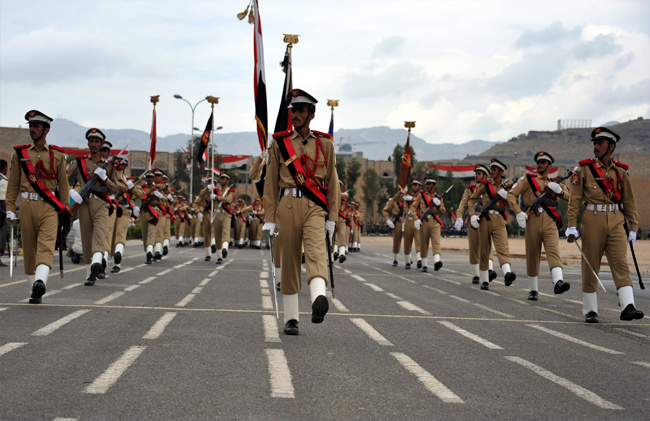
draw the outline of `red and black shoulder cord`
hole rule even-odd
[[[20,164],[30,184],[43,200],[52,206],[56,210],[58,214],[62,214],[63,211],[67,212],[67,208],[56,196],[53,192],[48,189],[43,182],[41,177],[38,176],[36,171],[39,166],[35,169],[32,163],[27,150],[30,145],[22,145],[14,148],[19,157]],[[50,152],[51,164],[53,160],[52,154],[52,150],[50,147]],[[40,166],[43,167],[43,163],[39,160]],[[56,174],[54,177],[44,177],[47,178],[56,178]]]

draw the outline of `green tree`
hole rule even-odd
[[[346,163],[345,158],[340,157],[342,158],[337,158],[336,163],[337,174],[340,181],[341,180],[344,184],[345,188],[348,188],[349,186],[346,179]]]
[[[347,184],[349,191],[349,200],[355,200],[356,190],[355,184],[360,176],[361,163],[357,159],[352,158],[347,164],[346,178]]]
[[[382,190],[379,180],[379,176],[374,168],[370,168],[365,171],[363,178],[364,180],[363,190],[364,200],[366,204],[366,208],[368,213],[367,218],[374,220],[374,211],[373,202],[377,200]]]

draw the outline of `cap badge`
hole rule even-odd
[[[37,116],[36,111],[32,111],[34,110],[30,111],[29,116],[30,117],[32,118],[36,116],[36,114]]]

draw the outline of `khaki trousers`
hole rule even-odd
[[[85,198],[79,209],[79,216],[82,241],[84,263],[89,265],[92,261],[92,257],[94,253],[99,252],[103,254],[106,248],[108,229],[108,220],[109,204],[101,199],[89,198]]]
[[[491,248],[493,242],[500,266],[506,263],[510,263],[509,250],[506,222],[500,215],[490,214],[490,220],[481,217],[478,230],[479,232],[479,270],[484,271],[489,270],[489,263],[491,256]],[[474,229],[470,227],[469,229]]]
[[[538,276],[539,272],[542,248],[543,244],[549,267],[549,269],[556,267],[562,268],[562,263],[559,251],[559,235],[556,222],[546,213],[542,213],[537,217],[533,212],[527,221],[525,231],[526,268],[528,276]]]
[[[51,270],[52,265],[57,236],[58,222],[58,215],[56,211],[52,206],[41,200],[32,201],[27,199],[22,199],[20,203],[20,217],[19,222],[21,233],[23,249],[24,269],[26,275],[33,275],[37,266],[42,264],[47,265]]]
[[[399,254],[400,250],[401,242],[403,236],[402,223],[403,219],[398,219],[398,220],[394,222],[395,227],[392,234],[393,236],[393,248],[392,250],[393,254]]]
[[[230,228],[232,217],[229,213],[225,212],[218,212],[213,222],[214,226],[214,233],[215,241],[217,249],[221,249],[224,242],[228,243],[230,239]]]
[[[262,224],[260,220],[256,217],[254,216],[250,226],[250,237],[251,241],[261,241],[262,239]]]
[[[202,231],[204,239],[204,246],[208,247],[211,245],[211,241],[213,234],[213,225],[211,219],[211,212],[209,208],[203,212]]]
[[[421,235],[415,227],[414,220],[409,216],[405,222],[404,237],[404,255],[410,255],[412,251],[413,242],[415,242],[415,248],[417,253],[421,252]]]
[[[109,248],[109,253],[113,256],[116,244],[122,244],[126,245],[126,240],[129,224],[130,224],[131,210],[125,207],[123,210],[122,216],[116,219],[114,232],[110,250]]]
[[[109,252],[109,255],[113,256],[114,248],[111,247],[113,242],[116,222],[117,218],[116,216],[117,212],[115,208],[114,211],[108,218],[107,221],[107,237],[105,250]]]
[[[146,252],[148,245],[154,246],[156,241],[157,223],[156,225],[150,222],[153,217],[148,211],[142,211],[140,215],[141,230],[144,249]],[[152,210],[160,212],[156,206]]]
[[[432,255],[441,254],[441,248],[440,241],[441,239],[440,224],[433,218],[422,220],[422,225],[420,229],[420,234],[421,258],[428,258],[429,243],[431,246]]]

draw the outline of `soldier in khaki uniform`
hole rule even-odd
[[[162,250],[162,255],[165,256],[169,253],[171,234],[171,225],[174,220],[173,209],[175,205],[175,199],[172,193],[168,177],[167,175],[163,173],[163,182],[164,186],[162,191],[165,202],[165,207],[163,231]]]
[[[140,213],[140,208],[135,204],[136,200],[141,200],[145,197],[141,186],[134,184],[135,177],[128,178],[122,173],[122,181],[126,186],[126,190],[118,196],[117,200],[122,209],[122,215],[116,219],[114,234],[111,245],[111,249],[113,252],[114,265],[110,272],[115,273],[121,271],[121,262],[124,256],[127,233],[131,217],[137,218]],[[126,166],[127,162],[123,160],[120,165]]]
[[[419,230],[422,262],[422,272],[428,272],[428,257],[429,241],[431,244],[434,266],[434,270],[437,271],[442,267],[440,242],[441,238],[442,222],[439,215],[444,215],[446,212],[443,199],[435,193],[436,180],[428,177],[425,182],[426,186],[425,191],[416,196],[410,209],[409,214],[415,219],[414,224],[416,230]]]
[[[105,135],[98,128],[92,128],[87,131],[85,136],[88,142],[89,154],[77,156],[67,170],[68,177],[75,177],[78,182],[83,185],[95,174],[99,177],[79,208],[79,217],[83,248],[83,258],[86,265],[86,280],[84,284],[88,286],[94,285],[98,274],[103,271],[105,267],[104,254],[108,232],[109,210],[111,206],[109,194],[119,193],[116,174],[101,168],[105,164],[106,160],[102,158],[100,150],[105,139]]]
[[[415,226],[415,221],[417,218],[412,215],[410,211],[413,204],[414,198],[419,196],[422,186],[422,182],[416,178],[414,178],[411,184],[412,191],[403,196],[406,202],[405,207],[405,213],[406,217],[403,226],[404,231],[403,235],[404,243],[404,250],[405,258],[409,263],[407,269],[413,264],[412,249],[413,243],[415,243],[416,259],[416,268],[422,268],[421,245],[421,236]]]
[[[539,151],[534,157],[537,167],[537,175],[527,174],[515,183],[508,193],[508,204],[515,213],[518,224],[525,232],[526,265],[529,284],[529,292],[528,299],[534,301],[538,300],[538,279],[541,254],[543,244],[554,285],[554,294],[561,294],[570,289],[570,284],[563,281],[562,263],[559,251],[559,234],[558,229],[563,227],[563,221],[553,204],[545,203],[537,209],[532,210],[529,217],[522,211],[517,202],[518,195],[523,195],[524,205],[528,206],[548,187],[552,193],[548,197],[548,201],[557,201],[559,197],[567,201],[568,195],[568,189],[552,180],[548,176],[554,157],[543,151]]]
[[[583,252],[595,271],[599,272],[602,256],[606,255],[617,290],[621,311],[620,320],[637,320],[644,317],[644,313],[636,309],[634,303],[633,286],[627,262],[627,242],[634,244],[638,227],[638,214],[635,197],[627,170],[628,166],[611,158],[620,136],[608,128],[600,127],[593,130],[591,134],[595,158],[580,161],[571,178],[571,187],[568,211],[568,227],[566,234],[570,242],[578,237],[577,220],[581,204],[586,204],[581,227]],[[583,257],[582,269],[583,313],[588,323],[598,323],[597,291],[598,283]],[[627,234],[624,226],[626,221],[629,229]]]
[[[177,196],[178,204],[176,208],[176,216],[178,224],[178,241],[176,247],[184,247],[186,244],[187,238],[192,236],[191,235],[189,230],[190,226],[190,221],[191,211],[184,196],[178,194]]]
[[[211,216],[212,214],[212,207],[207,205],[211,203],[210,197],[213,193],[214,187],[213,180],[209,177],[206,181],[206,187],[199,192],[199,198],[201,199],[201,203],[206,204],[206,206],[202,210],[202,219],[201,224],[204,241],[205,256],[204,261],[210,261],[212,253],[216,253],[216,245],[212,245],[213,231],[213,225]]]
[[[114,193],[110,193],[109,196],[110,201],[109,216],[107,222],[107,233],[106,246],[104,250],[103,258],[102,271],[97,276],[98,279],[104,279],[106,275],[105,270],[106,269],[105,264],[109,260],[109,256],[113,254],[113,249],[111,248],[116,220],[118,215],[121,215],[122,210],[117,201]],[[116,178],[121,190],[125,190],[126,186],[122,179],[122,175],[121,170],[118,169],[118,163],[116,162],[107,169],[108,178],[112,178],[114,177],[113,173],[116,172],[115,178]],[[106,161],[106,160],[110,159],[110,151],[113,146],[111,142],[104,140],[100,152],[101,158]]]
[[[215,187],[210,197],[214,202],[214,212],[216,212],[213,223],[214,225],[214,236],[217,247],[221,246],[221,254],[217,260],[218,265],[227,257],[228,253],[232,217],[234,212],[232,208],[235,197],[235,190],[228,187],[230,176],[224,172],[220,174],[219,185]]]
[[[140,221],[143,244],[146,255],[146,264],[152,264],[154,260],[154,248],[156,241],[157,226],[159,222],[160,210],[158,206],[159,201],[162,197],[162,193],[158,190],[154,181],[155,176],[153,171],[149,170],[145,173],[145,183],[141,185],[144,195],[140,209]]]
[[[235,236],[236,244],[237,248],[241,248],[245,247],[246,231],[247,226],[249,222],[248,218],[252,209],[252,206],[247,206],[244,200],[241,198],[237,200],[237,205],[235,213]]]
[[[264,222],[264,218],[265,212],[264,207],[261,203],[260,198],[255,198],[253,202],[252,207],[251,213],[252,219],[250,227],[251,248],[257,249],[261,249],[262,239],[262,227]]]
[[[392,265],[395,268],[398,264],[399,253],[403,234],[403,228],[408,209],[407,201],[404,198],[405,193],[399,190],[396,194],[388,200],[382,211],[382,213],[387,225],[393,230],[392,234],[393,238],[393,246],[392,250],[394,259]],[[410,268],[410,256],[405,255],[406,270]]]
[[[339,209],[340,193],[334,148],[330,135],[310,130],[310,122],[315,116],[316,98],[301,90],[295,89],[291,91],[292,123],[295,130],[273,134],[275,139],[271,147],[264,192],[267,221],[262,229],[274,234],[278,228],[277,221],[282,231],[282,258],[281,288],[283,299],[285,325],[284,334],[298,335],[299,310],[298,295],[301,289],[301,249],[304,245],[306,270],[312,305],[312,323],[321,323],[330,307],[326,297],[326,287],[328,277],[326,235],[332,240]]]
[[[481,181],[486,180],[489,176],[489,171],[486,165],[480,164],[476,164],[474,171],[476,184],[472,184],[467,186],[464,192],[460,203],[456,212],[456,217],[455,230],[460,231],[463,225],[469,223],[469,213],[468,202],[470,197],[474,192]],[[479,230],[469,228],[467,231],[467,235],[469,246],[469,259],[472,275],[472,284],[479,284]],[[491,281],[496,278],[497,274],[493,270],[492,252],[490,252],[489,261],[489,280]]]
[[[27,283],[31,292],[29,303],[40,304],[45,291],[52,264],[60,217],[61,222],[69,221],[68,203],[70,199],[65,156],[61,148],[46,143],[46,137],[49,132],[52,119],[39,111],[31,110],[24,116],[29,125],[29,133],[33,143],[14,147],[11,158],[6,195],[6,223],[15,223],[17,202],[20,196],[20,216],[19,220],[23,246],[24,270],[28,278]]]
[[[346,191],[342,191],[340,195],[340,201],[339,212],[334,236],[333,255],[333,260],[338,260],[340,264],[346,261],[347,248],[349,243],[349,237],[351,224],[348,220],[350,217],[347,205],[347,200],[350,194]],[[339,179],[339,183],[342,187],[342,183]]]
[[[467,202],[471,216],[471,224],[473,228],[479,230],[479,276],[482,290],[489,290],[489,264],[492,242],[494,244],[498,259],[504,274],[505,285],[510,286],[516,278],[516,274],[511,270],[506,222],[507,215],[506,208],[507,191],[501,177],[508,166],[493,157],[490,166],[490,174],[491,180],[483,180]],[[479,197],[483,208],[497,195],[500,197],[494,205],[498,208],[489,210],[489,218],[479,218],[480,214],[474,207]]]
[[[166,194],[164,192],[165,188],[164,173],[159,169],[154,169],[154,181],[156,189],[156,192],[160,194],[158,198],[158,222],[156,228],[156,234],[154,246],[154,260],[161,260],[164,252],[163,244],[165,236],[165,229],[168,228],[168,209],[169,201]]]

